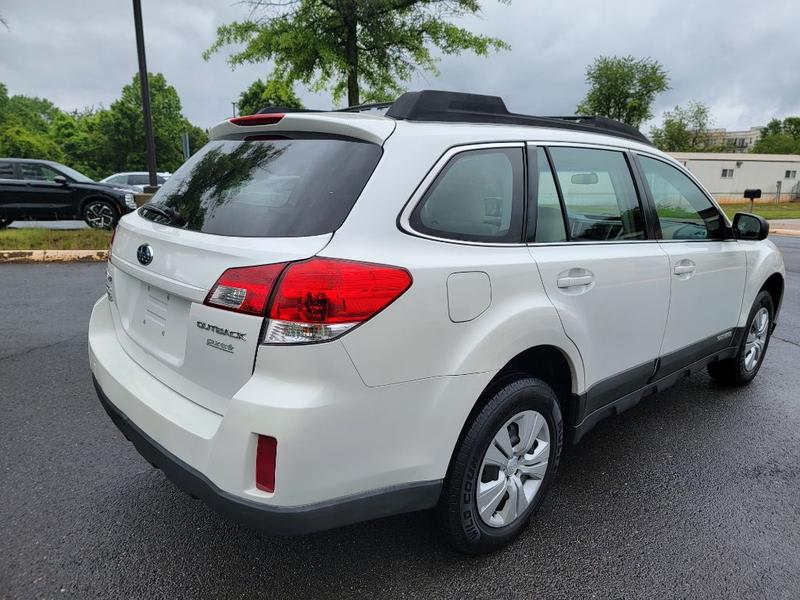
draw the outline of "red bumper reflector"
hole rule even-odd
[[[258,439],[256,461],[256,487],[260,490],[272,493],[275,488],[276,455],[277,447],[277,440],[269,436],[259,435]]]

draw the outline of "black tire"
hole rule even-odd
[[[767,351],[771,335],[774,316],[774,305],[771,295],[766,291],[761,291],[757,296],[751,309],[742,339],[736,355],[732,358],[710,363],[707,368],[712,378],[720,384],[732,386],[743,386],[749,384],[755,377],[760,369]],[[747,369],[748,340],[754,327],[755,318],[763,309],[767,309],[768,319],[763,347],[755,363],[751,368]]]
[[[466,432],[456,449],[443,488],[438,508],[439,521],[448,540],[457,550],[469,554],[478,554],[490,552],[509,544],[525,527],[544,499],[557,469],[563,445],[563,422],[558,400],[552,388],[539,379],[521,376],[504,382],[492,392],[487,403],[467,427]],[[482,519],[477,508],[477,489],[482,476],[481,469],[484,457],[496,435],[508,421],[520,413],[529,410],[535,411],[545,418],[550,439],[546,471],[536,492],[526,509],[506,526],[491,526]]]
[[[89,227],[97,229],[113,229],[116,225],[119,219],[119,214],[116,207],[110,201],[99,199],[91,199],[83,206],[82,215],[83,219]]]
[[[0,218],[0,229],[3,229],[9,226],[14,221],[11,219],[4,219]]]

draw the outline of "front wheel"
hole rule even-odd
[[[441,524],[448,539],[456,549],[471,554],[490,552],[510,543],[524,528],[543,500],[556,471],[563,443],[563,425],[558,400],[552,389],[544,382],[535,378],[521,377],[504,384],[494,392],[485,406],[470,424],[454,455],[452,464],[444,485],[438,509]]]
[[[83,218],[89,227],[97,229],[112,229],[116,224],[119,217],[115,208],[110,202],[103,200],[91,200],[84,206],[83,213]]]
[[[761,291],[757,296],[751,309],[745,331],[745,337],[741,342],[737,353],[734,357],[708,364],[708,371],[712,378],[718,382],[726,385],[739,386],[746,385],[754,379],[762,364],[766,353],[770,338],[774,316],[774,306],[771,295],[765,291]]]
[[[6,219],[0,218],[0,229],[3,229],[9,226],[13,221],[12,219]]]

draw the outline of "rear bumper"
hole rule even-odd
[[[386,516],[430,508],[436,504],[440,493],[442,481],[435,481],[400,485],[363,494],[298,507],[273,507],[243,499],[220,489],[201,473],[170,453],[143,432],[112,404],[93,377],[95,388],[101,403],[113,422],[146,460],[161,470],[178,487],[192,496],[200,499],[225,516],[242,524],[278,535],[291,535],[304,534]]]
[[[136,362],[121,345],[107,298],[103,297],[94,307],[89,326],[89,363],[102,403],[114,421],[147,460],[156,465],[181,488],[237,520],[279,534],[302,533],[435,506],[454,446],[474,401],[493,373],[430,378],[377,387],[365,386],[340,342],[288,347],[260,347],[252,378],[228,400],[222,414],[208,409],[164,384]],[[278,440],[275,492],[258,490],[255,481],[256,438],[262,433]]]

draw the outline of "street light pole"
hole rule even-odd
[[[150,187],[157,188],[155,147],[150,100],[150,95],[144,43],[142,19],[141,0],[133,0],[133,7],[136,39],[141,92],[144,123],[146,152]]]

